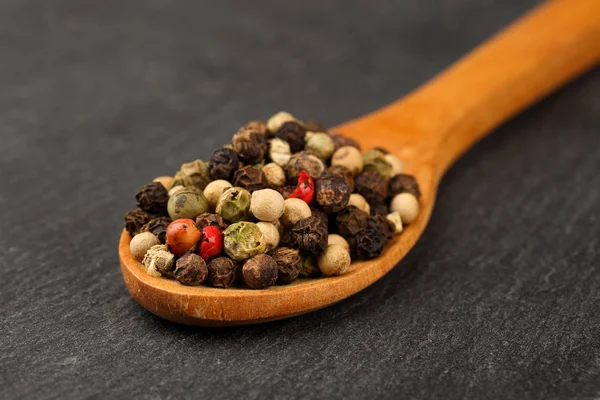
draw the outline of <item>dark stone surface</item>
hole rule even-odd
[[[417,246],[395,270],[365,291],[328,309],[290,320],[239,329],[194,329],[170,324],[148,313],[129,298],[118,268],[117,245],[123,213],[133,206],[136,189],[156,175],[175,172],[181,162],[208,156],[244,122],[284,109],[332,125],[390,102],[427,79],[535,3],[521,0],[383,1],[307,1],[286,3],[271,1],[39,1],[4,0],[0,4],[0,271],[0,398],[329,398],[521,398],[594,398],[600,394],[600,73],[597,69],[517,118],[480,143],[452,168],[442,184],[431,224]]]

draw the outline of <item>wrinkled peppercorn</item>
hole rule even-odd
[[[319,122],[312,120],[307,120],[309,121],[304,121],[303,124],[305,128],[308,132],[323,132],[327,133],[327,128]]]
[[[140,232],[141,228],[153,218],[153,216],[139,209],[135,209],[126,213],[124,217],[124,225],[125,229],[129,232],[132,237]]]
[[[232,150],[227,148],[222,148],[213,152],[209,161],[208,166],[210,175],[213,180],[223,179],[224,180],[230,181],[234,173],[240,166],[238,155]]]
[[[390,179],[388,186],[388,198],[392,198],[398,194],[402,193],[407,192],[413,195],[418,199],[420,198],[421,194],[419,186],[414,176],[407,174],[397,174]]]
[[[312,216],[318,218],[327,228],[329,224],[329,217],[327,213],[322,210],[314,208],[311,208]]]
[[[296,189],[296,186],[294,185],[286,185],[282,187],[277,189],[284,199],[287,199],[292,192]]]
[[[386,215],[390,213],[388,206],[384,203],[380,203],[375,205],[371,206],[371,215]]]
[[[294,245],[291,233],[292,232],[288,229],[284,229],[284,230],[280,232],[280,240],[279,245],[282,247],[293,247]]]
[[[311,154],[300,152],[293,155],[285,166],[286,175],[290,184],[296,184],[299,176],[302,171],[305,171],[311,178],[316,179],[325,171],[325,163],[319,158]]]
[[[268,146],[265,136],[260,130],[252,126],[243,126],[233,137],[232,143],[233,149],[239,156],[244,161],[250,164],[255,164],[261,162],[264,158],[265,153],[267,152]]]
[[[376,214],[378,215],[373,215],[368,218],[367,223],[367,229],[373,229],[381,231],[384,235],[387,241],[388,240],[392,239],[395,233],[395,227],[390,220],[388,220],[386,216],[381,214]]]
[[[197,229],[202,232],[205,227],[210,226],[214,226],[221,230],[225,230],[228,225],[225,221],[221,216],[217,214],[207,213],[203,213],[197,217],[195,221]]]
[[[258,190],[269,188],[269,184],[265,174],[262,169],[251,166],[245,166],[235,172],[233,179],[233,184],[237,187],[241,187],[251,192]]]
[[[316,201],[322,208],[325,212],[332,213],[338,212],[347,206],[350,196],[350,191],[345,179],[341,175],[335,174],[325,174],[318,179],[317,180],[315,186],[315,197]]]
[[[381,254],[386,243],[386,238],[383,232],[373,229],[368,228],[359,233],[356,237],[355,252],[358,257],[362,259],[370,259],[378,257]]]
[[[369,215],[363,211],[354,206],[349,206],[343,210],[337,215],[335,224],[337,232],[342,236],[346,238],[354,236],[366,228]]]
[[[165,244],[167,227],[172,222],[171,218],[167,217],[159,217],[151,220],[147,223],[141,228],[140,232],[149,232],[155,235],[159,240],[161,244]]]
[[[305,253],[301,253],[302,265],[299,275],[306,278],[311,277],[317,276],[320,274],[320,270],[317,264],[316,256],[312,254],[304,252]]]
[[[321,222],[319,218],[312,216],[301,220],[295,224],[293,226],[290,231],[292,241],[296,247],[314,254],[320,254],[327,246],[327,239],[328,233],[327,226]]]
[[[264,121],[254,120],[256,121],[251,121],[244,125],[244,128],[249,129],[251,129],[260,133],[267,137],[270,135],[270,131],[268,129],[267,125]]]
[[[212,260],[207,264],[208,274],[207,281],[211,286],[221,288],[228,288],[234,283],[236,275],[235,271],[237,266],[234,261],[226,257],[219,257]]]
[[[180,185],[185,187],[194,186],[199,189],[203,190],[211,180],[207,164],[201,160],[196,160],[191,162],[182,164],[179,171],[175,174],[173,182],[173,187]]]
[[[253,289],[263,289],[274,285],[277,279],[278,273],[278,265],[269,255],[263,254],[259,254],[247,260],[242,267],[243,278],[246,285]]]
[[[179,258],[176,262],[176,267],[174,273],[175,279],[184,285],[192,286],[196,286],[204,282],[208,274],[208,269],[204,260],[199,255],[189,252]]]
[[[281,125],[277,131],[276,137],[284,140],[289,143],[292,153],[298,152],[304,149],[306,130],[303,126],[296,122],[290,121]]]
[[[334,166],[330,166],[327,170],[328,173],[341,175],[345,180],[348,186],[351,193],[354,191],[354,177],[352,171],[348,168],[342,165],[332,165]]]
[[[166,189],[160,182],[152,182],[143,186],[136,195],[137,205],[139,208],[148,213],[155,214],[166,214],[167,210],[167,206],[169,199],[168,191]]]
[[[360,194],[372,205],[383,203],[387,196],[388,188],[388,183],[386,179],[375,171],[364,171],[355,178],[355,185],[356,191]]]
[[[278,266],[278,271],[277,284],[288,284],[296,280],[302,268],[302,261],[298,250],[285,247],[279,247],[269,252],[268,255],[271,256]]]
[[[348,137],[343,136],[339,134],[334,133],[330,133],[331,138],[334,142],[336,150],[342,147],[347,146],[351,146],[357,148],[358,150],[362,150],[359,144],[355,140]]]

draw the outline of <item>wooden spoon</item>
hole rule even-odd
[[[432,212],[438,183],[450,164],[484,135],[520,111],[591,67],[600,59],[600,0],[557,0],[544,3],[489,40],[426,84],[404,98],[380,110],[339,126],[334,129],[355,139],[366,149],[382,145],[403,160],[407,171],[415,175],[422,189],[421,210],[419,218],[391,243],[380,257],[371,261],[354,263],[350,272],[342,276],[314,279],[302,279],[287,286],[277,286],[264,290],[236,289],[220,289],[205,287],[186,287],[173,280],[149,276],[138,261],[133,258],[129,250],[130,235],[124,230],[120,240],[119,251],[122,273],[131,296],[146,309],[167,320],[192,325],[218,326],[251,324],[290,317],[316,310],[339,301],[367,287],[392,269],[409,251],[422,233]]]

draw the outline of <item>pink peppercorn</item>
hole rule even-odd
[[[223,246],[223,234],[217,227],[213,226],[205,226],[202,231],[202,238],[198,250],[200,256],[207,262],[211,258],[221,253]]]

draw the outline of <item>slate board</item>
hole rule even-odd
[[[208,157],[212,149],[228,140],[240,124],[282,109],[332,125],[382,106],[410,91],[533,5],[534,1],[513,0],[383,1],[228,1],[108,0],[89,2],[74,0],[34,2],[7,0],[0,3],[0,182],[0,398],[64,399],[95,398],[439,398],[542,399],[598,398],[600,388],[600,70],[593,71],[509,123],[475,147],[451,169],[442,184],[431,223],[418,245],[392,272],[364,292],[320,312],[285,321],[235,329],[194,329],[163,322],[130,300],[120,274],[116,251],[123,213],[134,206],[133,194],[141,184],[161,174],[174,172],[182,161]]]

